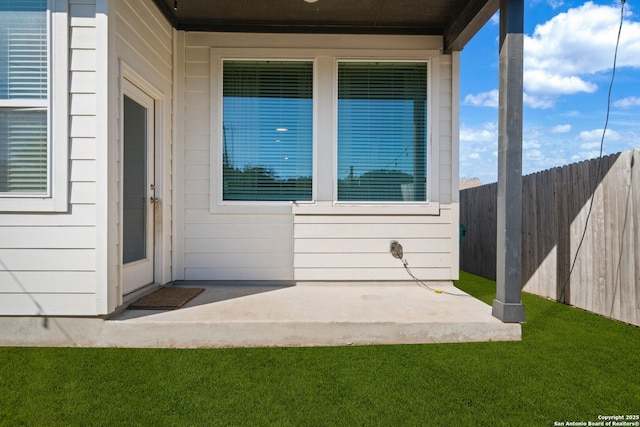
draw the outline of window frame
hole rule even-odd
[[[46,13],[47,33],[47,98],[30,100],[0,100],[0,108],[30,108],[46,111],[47,123],[47,191],[43,193],[32,194],[26,193],[16,194],[5,192],[0,194],[0,212],[68,212],[68,170],[69,166],[68,115],[68,56],[68,33],[67,2],[57,2],[53,0],[48,0]]]
[[[317,66],[315,58],[306,52],[291,52],[275,49],[221,49],[211,48],[211,113],[210,176],[210,213],[290,213],[293,205],[307,205],[314,204],[317,197],[317,152],[316,135],[318,110],[317,105]],[[311,200],[299,201],[250,201],[224,200],[223,195],[223,104],[223,67],[224,61],[235,61],[307,61],[312,63],[313,76],[312,81],[312,189]]]
[[[431,184],[432,180],[430,176],[431,168],[431,159],[432,155],[431,146],[432,137],[431,126],[432,122],[431,85],[431,61],[429,58],[415,59],[406,59],[388,58],[380,57],[372,58],[334,57],[334,86],[333,90],[334,108],[334,136],[333,140],[334,158],[334,165],[335,173],[333,177],[333,198],[335,206],[376,206],[383,207],[418,206],[422,207],[431,205]],[[369,62],[394,63],[424,63],[426,66],[426,111],[425,134],[425,201],[378,201],[374,200],[368,201],[364,200],[360,201],[338,200],[338,186],[339,180],[338,173],[339,141],[338,118],[339,68],[339,63],[366,63]]]
[[[233,201],[307,203],[313,200],[312,188],[313,116],[313,60],[239,60],[223,59],[223,153],[223,198],[224,202]],[[230,171],[246,170],[247,167],[273,174],[274,187],[260,177],[246,188],[247,176],[236,176]],[[240,137],[241,144],[234,150],[234,138],[236,125],[242,135],[243,130],[250,133]],[[296,178],[296,184],[292,189],[281,185],[289,178]],[[290,93],[280,98],[272,98],[269,93],[273,90]],[[253,89],[246,93],[247,80]],[[254,74],[259,78],[254,82],[250,76]],[[301,98],[299,90],[305,92]]]
[[[440,106],[441,77],[439,73],[441,50],[425,48],[399,49],[365,47],[361,48],[343,47],[332,42],[329,46],[300,48],[287,46],[262,48],[250,47],[211,47],[210,52],[210,112],[209,213],[323,215],[440,215],[439,189],[441,176],[439,160]],[[222,59],[227,60],[313,60],[313,143],[312,156],[313,171],[312,202],[239,202],[222,200]],[[389,62],[423,62],[427,63],[426,201],[388,202],[373,201],[337,202],[337,145],[338,61]]]

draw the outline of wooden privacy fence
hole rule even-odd
[[[640,326],[640,148],[622,153],[552,169],[523,177],[523,227],[522,286],[525,291],[562,301],[602,315]],[[497,184],[490,184],[461,191],[460,198],[460,220],[467,230],[461,244],[461,268],[466,271],[495,280],[496,274],[496,218]],[[579,245],[580,250],[570,273]]]

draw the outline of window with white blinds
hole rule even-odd
[[[222,156],[223,182],[222,197],[224,201],[308,201],[312,199],[313,149],[313,61],[308,61],[223,60],[223,136]]]
[[[337,143],[338,161],[338,201],[427,202],[426,182],[427,172],[427,64],[423,62],[348,62],[338,62],[338,98],[337,103],[338,139]]]
[[[0,0],[0,193],[8,193],[12,196],[23,194],[28,195],[48,193],[48,110],[48,45],[47,0]]]

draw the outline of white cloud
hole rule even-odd
[[[576,110],[568,110],[563,112],[560,114],[564,117],[571,118],[580,118],[582,114],[580,111]]]
[[[571,131],[572,127],[570,124],[565,124],[563,125],[557,125],[551,128],[550,131],[551,133],[556,134],[563,133],[567,133]]]
[[[572,162],[577,162],[581,161],[595,158],[599,157],[600,153],[599,151],[584,151],[574,154],[571,158]]]
[[[562,76],[572,76],[588,74],[609,70],[612,66],[613,54],[620,21],[620,9],[618,5],[596,5],[592,2],[587,2],[581,6],[559,14],[545,23],[536,26],[533,35],[525,37],[525,69],[552,71]],[[631,15],[628,11],[621,38],[618,56],[618,66],[640,67],[640,23],[628,20]]]
[[[564,146],[558,142],[554,137],[551,142],[537,139],[523,141],[523,174],[528,174],[562,165],[565,161]],[[545,135],[540,136],[545,137]]]
[[[529,95],[540,96],[547,96],[546,101],[553,103],[558,96],[583,92],[592,93],[597,89],[597,85],[591,80],[596,73],[611,70],[613,63],[613,56],[620,20],[620,8],[617,4],[607,5],[597,5],[592,2],[586,2],[581,6],[570,9],[535,27],[533,34],[524,38],[524,86]],[[631,13],[627,12],[622,32],[618,54],[618,66],[640,67],[640,22],[631,21]],[[552,7],[559,7],[562,2],[555,0],[547,0]]]
[[[497,124],[494,122],[488,122],[483,124],[478,128],[473,128],[467,127],[463,125],[460,130],[460,141],[465,142],[478,143],[497,142],[498,135],[497,134]]]
[[[555,104],[555,98],[547,96],[537,96],[531,95],[525,92],[523,95],[523,104],[532,108],[539,109],[547,109],[552,108]]]
[[[524,158],[528,161],[538,161],[546,159],[542,151],[538,150],[529,150],[524,153]]]
[[[541,144],[536,140],[530,140],[528,141],[523,141],[522,146],[524,150],[535,149],[540,148],[541,146]]]
[[[585,150],[590,150],[599,149],[600,145],[600,142],[590,142],[588,143],[584,143],[580,145],[580,149]]]
[[[597,142],[599,146],[603,133],[604,129],[595,129],[588,131],[583,131],[578,134],[578,140],[588,142]],[[610,141],[617,141],[621,139],[621,135],[617,132],[608,128],[605,136],[605,140]]]
[[[550,95],[573,94],[581,92],[593,93],[598,89],[595,84],[588,82],[577,76],[573,75],[569,76],[565,76],[543,69],[535,69],[533,70],[525,70],[523,77],[525,90],[530,93],[539,94]]]
[[[547,3],[554,9],[556,9],[563,6],[564,4],[564,2],[560,0],[547,0]]]
[[[471,94],[466,96],[463,102],[470,105],[479,106],[498,107],[498,96],[499,92],[497,89],[491,90],[493,91],[479,93],[475,95]]]
[[[600,146],[602,142],[602,129],[596,129],[580,132],[576,137],[574,143],[574,149],[570,158],[570,162],[577,162],[598,157],[600,153]],[[620,152],[640,146],[640,134],[634,131],[619,131],[607,130],[602,151],[604,155]]]
[[[620,6],[616,2],[609,5],[599,5],[589,1],[578,7],[572,8],[535,27],[533,34],[524,36],[524,96],[523,101],[526,106],[536,109],[552,109],[560,96],[581,93],[593,93],[599,88],[595,82],[597,73],[610,71],[613,65],[613,57],[620,21]],[[640,68],[640,22],[633,20],[634,15],[627,9],[617,57],[617,66]],[[467,95],[463,101],[466,105],[498,107],[498,89],[487,92]],[[640,105],[640,98],[630,97],[616,102],[616,107],[625,108]],[[564,6],[564,0],[545,0],[554,9]],[[492,17],[492,23],[497,23],[498,13]]]
[[[543,170],[563,165],[565,162],[563,153],[551,150],[547,147],[541,148],[539,149],[527,150],[523,152],[523,174],[525,175],[537,172]]]
[[[620,99],[614,102],[614,106],[620,108],[630,108],[636,106],[640,106],[640,98],[634,96],[630,96],[622,99]]]
[[[496,89],[489,91],[476,94],[470,94],[465,97],[463,103],[468,105],[490,107],[498,108],[499,104],[499,91]],[[555,98],[547,96],[536,96],[525,93],[523,95],[523,104],[532,108],[541,109],[546,109],[553,108],[555,102]]]
[[[553,9],[556,9],[563,6],[566,3],[562,0],[531,0],[528,2],[530,7],[542,7],[538,4],[542,3],[545,3]]]
[[[498,141],[497,122],[487,122],[472,127],[462,124],[460,131],[460,174],[463,176],[472,176],[477,177],[483,182],[494,182],[497,170],[496,158],[490,154],[496,150]]]
[[[465,97],[463,103],[468,105],[490,107],[498,108],[499,104],[499,91],[496,89],[489,91],[476,94],[470,94]],[[525,93],[523,95],[523,104],[532,108],[541,109],[547,109],[552,108],[555,104],[555,97],[545,96],[536,96]]]

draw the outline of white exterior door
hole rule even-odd
[[[155,192],[154,148],[155,144],[154,100],[137,87],[125,80],[123,98],[122,121],[122,132],[121,207],[121,233],[123,294],[127,294],[154,282],[154,217],[156,201]]]

